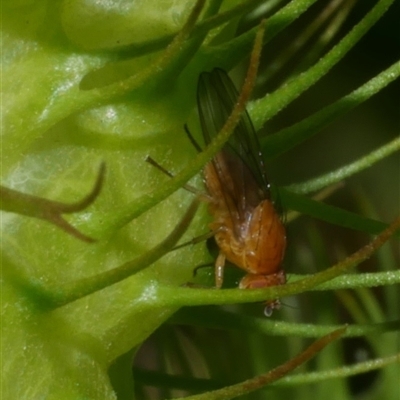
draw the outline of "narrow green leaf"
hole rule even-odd
[[[348,53],[389,8],[395,0],[380,0],[360,22],[334,47],[316,64],[300,75],[290,81],[285,85],[274,92],[263,98],[253,102],[250,112],[256,130],[260,129],[266,122],[278,113],[306,90],[314,84],[321,78]]]
[[[400,62],[397,62],[351,93],[296,124],[280,131],[272,135],[264,136],[262,140],[263,146],[263,151],[266,157],[273,158],[287,151],[318,133],[327,125],[367,100],[374,95],[378,93],[385,87],[397,79],[400,75]],[[260,112],[254,108],[261,107],[263,103],[250,105],[251,114]],[[270,102],[274,101],[269,96]]]
[[[280,197],[285,208],[288,209],[297,211],[301,213],[321,220],[330,223],[347,228],[372,234],[377,234],[389,226],[382,222],[361,216],[343,209],[317,201],[303,195],[297,194],[285,189],[280,189]]]

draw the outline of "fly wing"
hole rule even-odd
[[[256,206],[263,200],[270,197],[270,190],[266,175],[259,142],[255,131],[247,111],[244,111],[238,124],[228,142],[219,154],[212,161],[221,186],[227,188],[224,190],[225,202],[229,210],[235,206],[235,211],[241,219],[245,219],[245,213]],[[197,96],[199,115],[205,142],[208,145],[221,129],[230,115],[238,97],[238,92],[226,72],[217,68],[212,71],[202,73],[199,79]],[[226,181],[231,183],[226,185]]]

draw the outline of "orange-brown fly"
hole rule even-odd
[[[225,262],[228,261],[246,272],[239,284],[239,288],[263,288],[286,283],[286,275],[281,267],[286,245],[285,227],[273,204],[269,183],[266,174],[259,141],[249,116],[245,110],[228,142],[204,168],[203,173],[205,184],[208,194],[200,197],[209,203],[209,211],[213,218],[209,226],[211,231],[209,236],[213,236],[219,248],[219,254],[215,263],[215,281],[217,289],[222,287]],[[205,145],[209,144],[222,128],[232,111],[238,97],[236,89],[225,71],[217,68],[210,72],[203,72],[199,78],[197,96],[198,109]],[[273,300],[266,303],[265,314],[270,315],[274,308],[279,307],[279,300]],[[174,176],[148,156],[147,161],[171,177]],[[197,150],[202,150],[187,130],[189,137]],[[185,189],[198,194],[198,190],[186,184]]]
[[[245,271],[246,275],[240,280],[239,288],[261,288],[284,284],[286,280],[285,273],[281,266],[286,246],[286,235],[284,225],[274,206],[271,196],[270,186],[266,174],[260,146],[256,133],[246,110],[224,148],[205,166],[203,173],[209,200],[209,211],[213,218],[210,227],[219,248],[219,253],[215,265],[215,275],[216,287],[220,288],[223,282],[223,273],[226,260]],[[227,74],[222,69],[215,69],[211,72],[205,72],[200,75],[197,94],[198,109],[204,141],[207,146],[221,129],[232,111],[238,96],[236,89]],[[268,316],[279,304],[278,299],[267,303],[265,312]]]

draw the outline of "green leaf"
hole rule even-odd
[[[208,232],[209,215],[203,204],[189,225],[194,212],[193,194],[179,189],[188,182],[203,191],[199,172],[229,137],[234,120],[203,153],[197,154],[183,131],[187,122],[196,137],[195,92],[199,72],[216,66],[237,67],[248,58],[260,17],[266,17],[266,49],[287,32],[292,39],[312,15],[305,12],[316,0],[260,2],[256,1],[143,2],[115,1],[108,2],[68,0],[61,2],[19,0],[2,4],[2,173],[1,262],[2,291],[1,304],[2,395],[6,399],[128,399],[149,397],[138,375],[133,376],[131,366],[147,368],[149,359],[161,374],[153,382],[163,399],[177,394],[163,387],[163,378],[184,370],[189,395],[196,392],[194,377],[211,378],[213,384],[239,382],[285,364],[307,346],[286,332],[302,334],[308,321],[317,337],[327,327],[340,327],[338,302],[352,318],[348,336],[385,332],[385,341],[371,341],[384,386],[376,385],[365,398],[390,400],[388,396],[396,393],[398,366],[393,364],[397,345],[393,333],[398,319],[398,273],[392,274],[399,261],[389,247],[372,256],[382,235],[355,260],[346,256],[365,244],[365,237],[356,237],[356,230],[378,234],[386,225],[378,221],[391,219],[391,210],[385,215],[387,201],[394,198],[399,179],[391,173],[389,151],[352,156],[352,175],[385,157],[373,170],[380,176],[372,184],[390,189],[380,195],[383,210],[377,210],[373,192],[365,191],[373,207],[367,211],[360,207],[351,212],[312,200],[299,193],[317,189],[350,175],[342,170],[332,178],[317,160],[318,151],[311,147],[310,156],[315,163],[309,176],[321,177],[322,181],[295,187],[298,192],[283,190],[282,201],[289,207],[322,220],[352,229],[351,243],[333,234],[324,246],[324,237],[308,219],[299,219],[288,227],[289,231],[301,224],[301,234],[290,236],[285,267],[291,280],[287,286],[260,291],[181,287],[192,280],[193,268],[212,259],[203,244],[171,250],[178,239],[183,243]],[[249,108],[258,128],[318,81],[351,50],[363,35],[378,21],[393,1],[381,0],[360,20],[348,22],[354,28],[316,64]],[[398,60],[392,60],[390,69],[371,73],[376,77],[324,110],[265,141],[268,157],[286,152],[338,116],[382,89],[398,76]],[[237,305],[301,293],[293,299],[296,309],[285,308],[273,317],[283,319],[277,326],[285,336],[277,339],[270,327],[254,328],[250,333],[233,331],[221,317],[219,330],[208,331],[205,304],[226,304],[236,313],[233,323],[245,315],[246,331],[259,319],[261,306]],[[174,327],[174,335],[163,324],[182,306],[198,306],[197,329]],[[334,278],[371,255],[373,272]],[[337,377],[353,374],[344,368],[344,360],[328,356],[332,374]],[[297,383],[294,391],[276,392],[276,397],[309,398],[308,390]],[[147,155],[155,159],[176,177],[168,179],[145,162]],[[107,167],[106,179],[89,194],[99,165],[103,161]],[[303,369],[302,383],[322,378],[310,374],[319,361]],[[62,229],[98,240],[89,244],[68,235]],[[248,82],[234,118],[238,118],[249,94]],[[381,305],[370,287],[379,286],[385,300]],[[233,272],[226,285],[235,287],[240,271]],[[384,123],[377,135],[388,133]],[[375,143],[371,147],[378,150],[383,144]],[[388,48],[386,35],[381,48]],[[342,294],[353,289],[349,298]],[[332,302],[335,293],[340,301]]]

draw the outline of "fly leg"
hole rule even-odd
[[[216,232],[214,231],[210,231],[206,233],[193,238],[190,240],[174,247],[171,251],[173,251],[186,246],[189,245],[193,245],[199,243],[208,239],[214,236]]]
[[[209,195],[208,195],[200,190],[190,185],[186,184],[182,187],[186,190],[196,195],[203,201],[209,202],[210,200]],[[169,171],[159,164],[159,163],[149,156],[147,156],[145,160],[147,162],[162,172],[166,175],[172,178],[175,176]]]
[[[222,287],[224,275],[224,269],[225,265],[226,257],[224,253],[220,252],[216,260],[215,265],[215,285],[218,290]]]
[[[214,267],[215,275],[215,286],[218,290],[222,287],[224,276],[224,266],[225,268],[226,257],[224,253],[220,252],[216,259]],[[201,268],[207,267],[213,265],[206,263],[208,264],[203,264],[199,265],[195,268],[193,272],[193,276],[196,276],[198,270]]]

